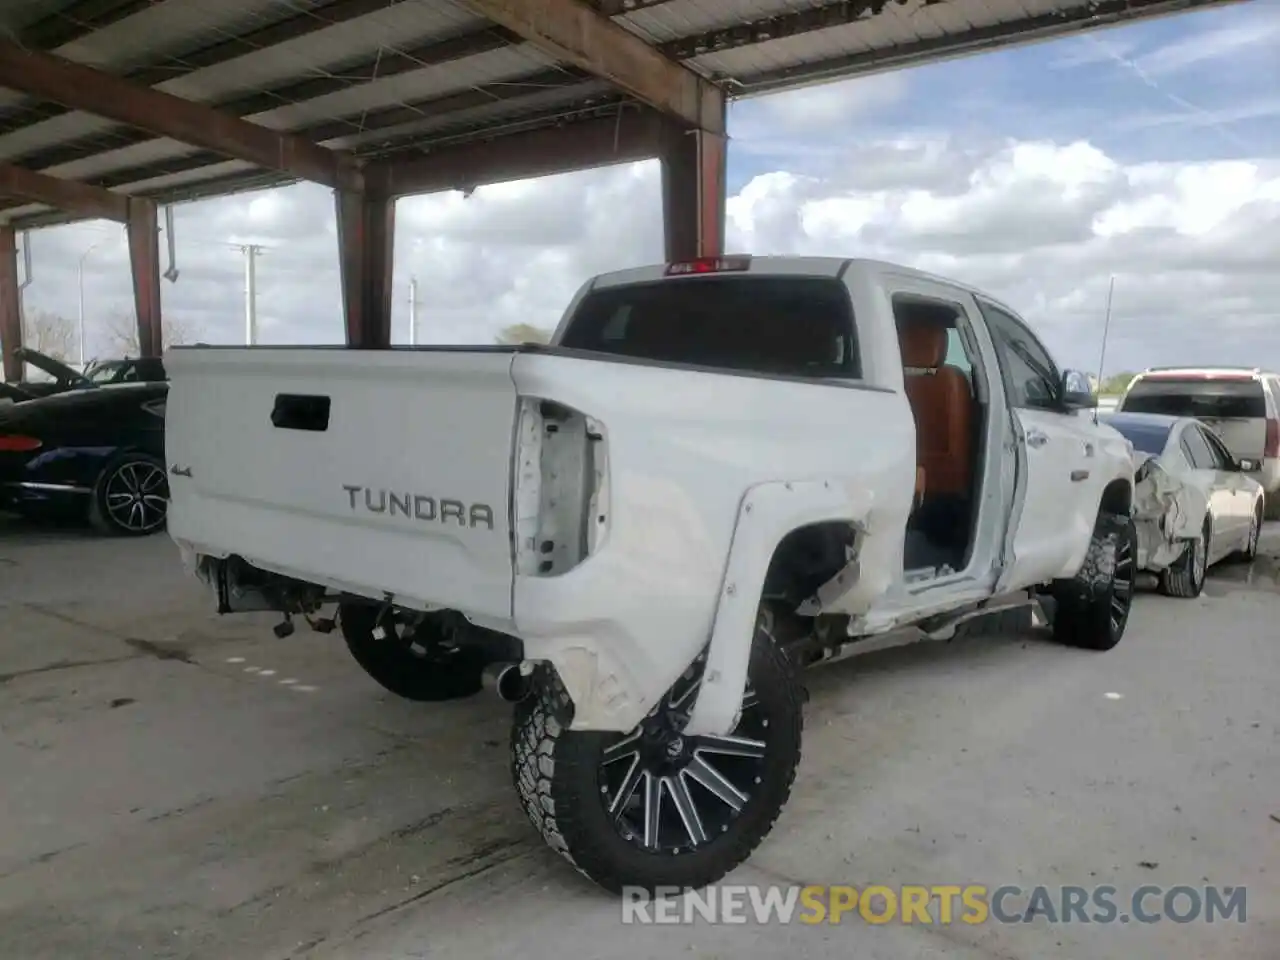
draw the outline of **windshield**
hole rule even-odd
[[[121,361],[101,362],[89,368],[86,372],[86,378],[91,382],[100,384],[108,382],[117,377],[124,365]]]
[[[1253,379],[1153,378],[1142,378],[1132,386],[1118,409],[1127,412],[1154,413],[1175,416],[1203,418],[1266,418],[1265,397],[1260,383]]]
[[[561,346],[662,362],[683,363],[727,370],[806,377],[856,378],[861,375],[851,306],[845,285],[833,278],[740,275],[731,277],[700,277],[605,288],[586,295],[561,342]]]

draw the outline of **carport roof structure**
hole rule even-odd
[[[740,97],[1204,5],[1208,0],[595,0],[120,0],[9,0],[0,7],[0,172],[1,217],[21,227],[101,214],[100,204],[39,203],[26,171],[170,203],[303,179],[354,186],[358,167],[346,165],[347,156],[399,166],[435,157],[402,180],[403,192],[473,186],[471,181],[537,174],[636,156],[639,125],[617,122],[658,112],[690,126],[722,133],[719,96]],[[518,133],[517,153],[496,157],[503,138]],[[611,122],[621,136],[600,138]]]
[[[19,339],[13,231],[94,216],[129,224],[139,324],[159,331],[155,206],[308,179],[336,188],[349,341],[382,344],[388,335],[389,257],[394,197],[653,157],[662,158],[668,256],[718,252],[723,228],[725,101],[732,99],[1224,2],[1220,0],[5,0],[0,6],[0,300],[0,333],[10,345]],[[158,333],[140,338],[145,354],[158,350]]]

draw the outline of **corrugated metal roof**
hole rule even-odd
[[[453,0],[36,0],[1,0],[0,34],[265,125],[358,153],[416,152],[440,141],[487,137],[517,120],[534,124],[629,99],[603,82],[562,65]],[[1025,29],[1041,36],[1089,26],[1093,17],[1112,21],[1230,0],[689,0],[586,0],[668,56],[724,84],[730,96],[750,95],[1011,42]],[[0,158],[43,172],[176,199],[280,177],[243,163],[88,115],[0,90]],[[18,219],[39,208],[0,199],[0,219]]]

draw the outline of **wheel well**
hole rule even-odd
[[[813,595],[818,588],[838,574],[848,564],[849,550],[855,543],[856,531],[852,524],[844,521],[826,521],[798,528],[787,534],[775,548],[765,580],[763,598],[777,600],[796,606]]]
[[[1119,479],[1110,482],[1103,491],[1100,503],[1100,512],[1124,516],[1130,515],[1132,508],[1132,484]]]

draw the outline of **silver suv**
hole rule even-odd
[[[1256,461],[1260,469],[1248,473],[1265,488],[1268,519],[1280,518],[1280,496],[1275,495],[1280,486],[1280,375],[1256,368],[1234,367],[1160,367],[1148,369],[1133,378],[1116,408],[1118,412],[1152,413],[1195,418],[1214,429],[1237,459]]]

